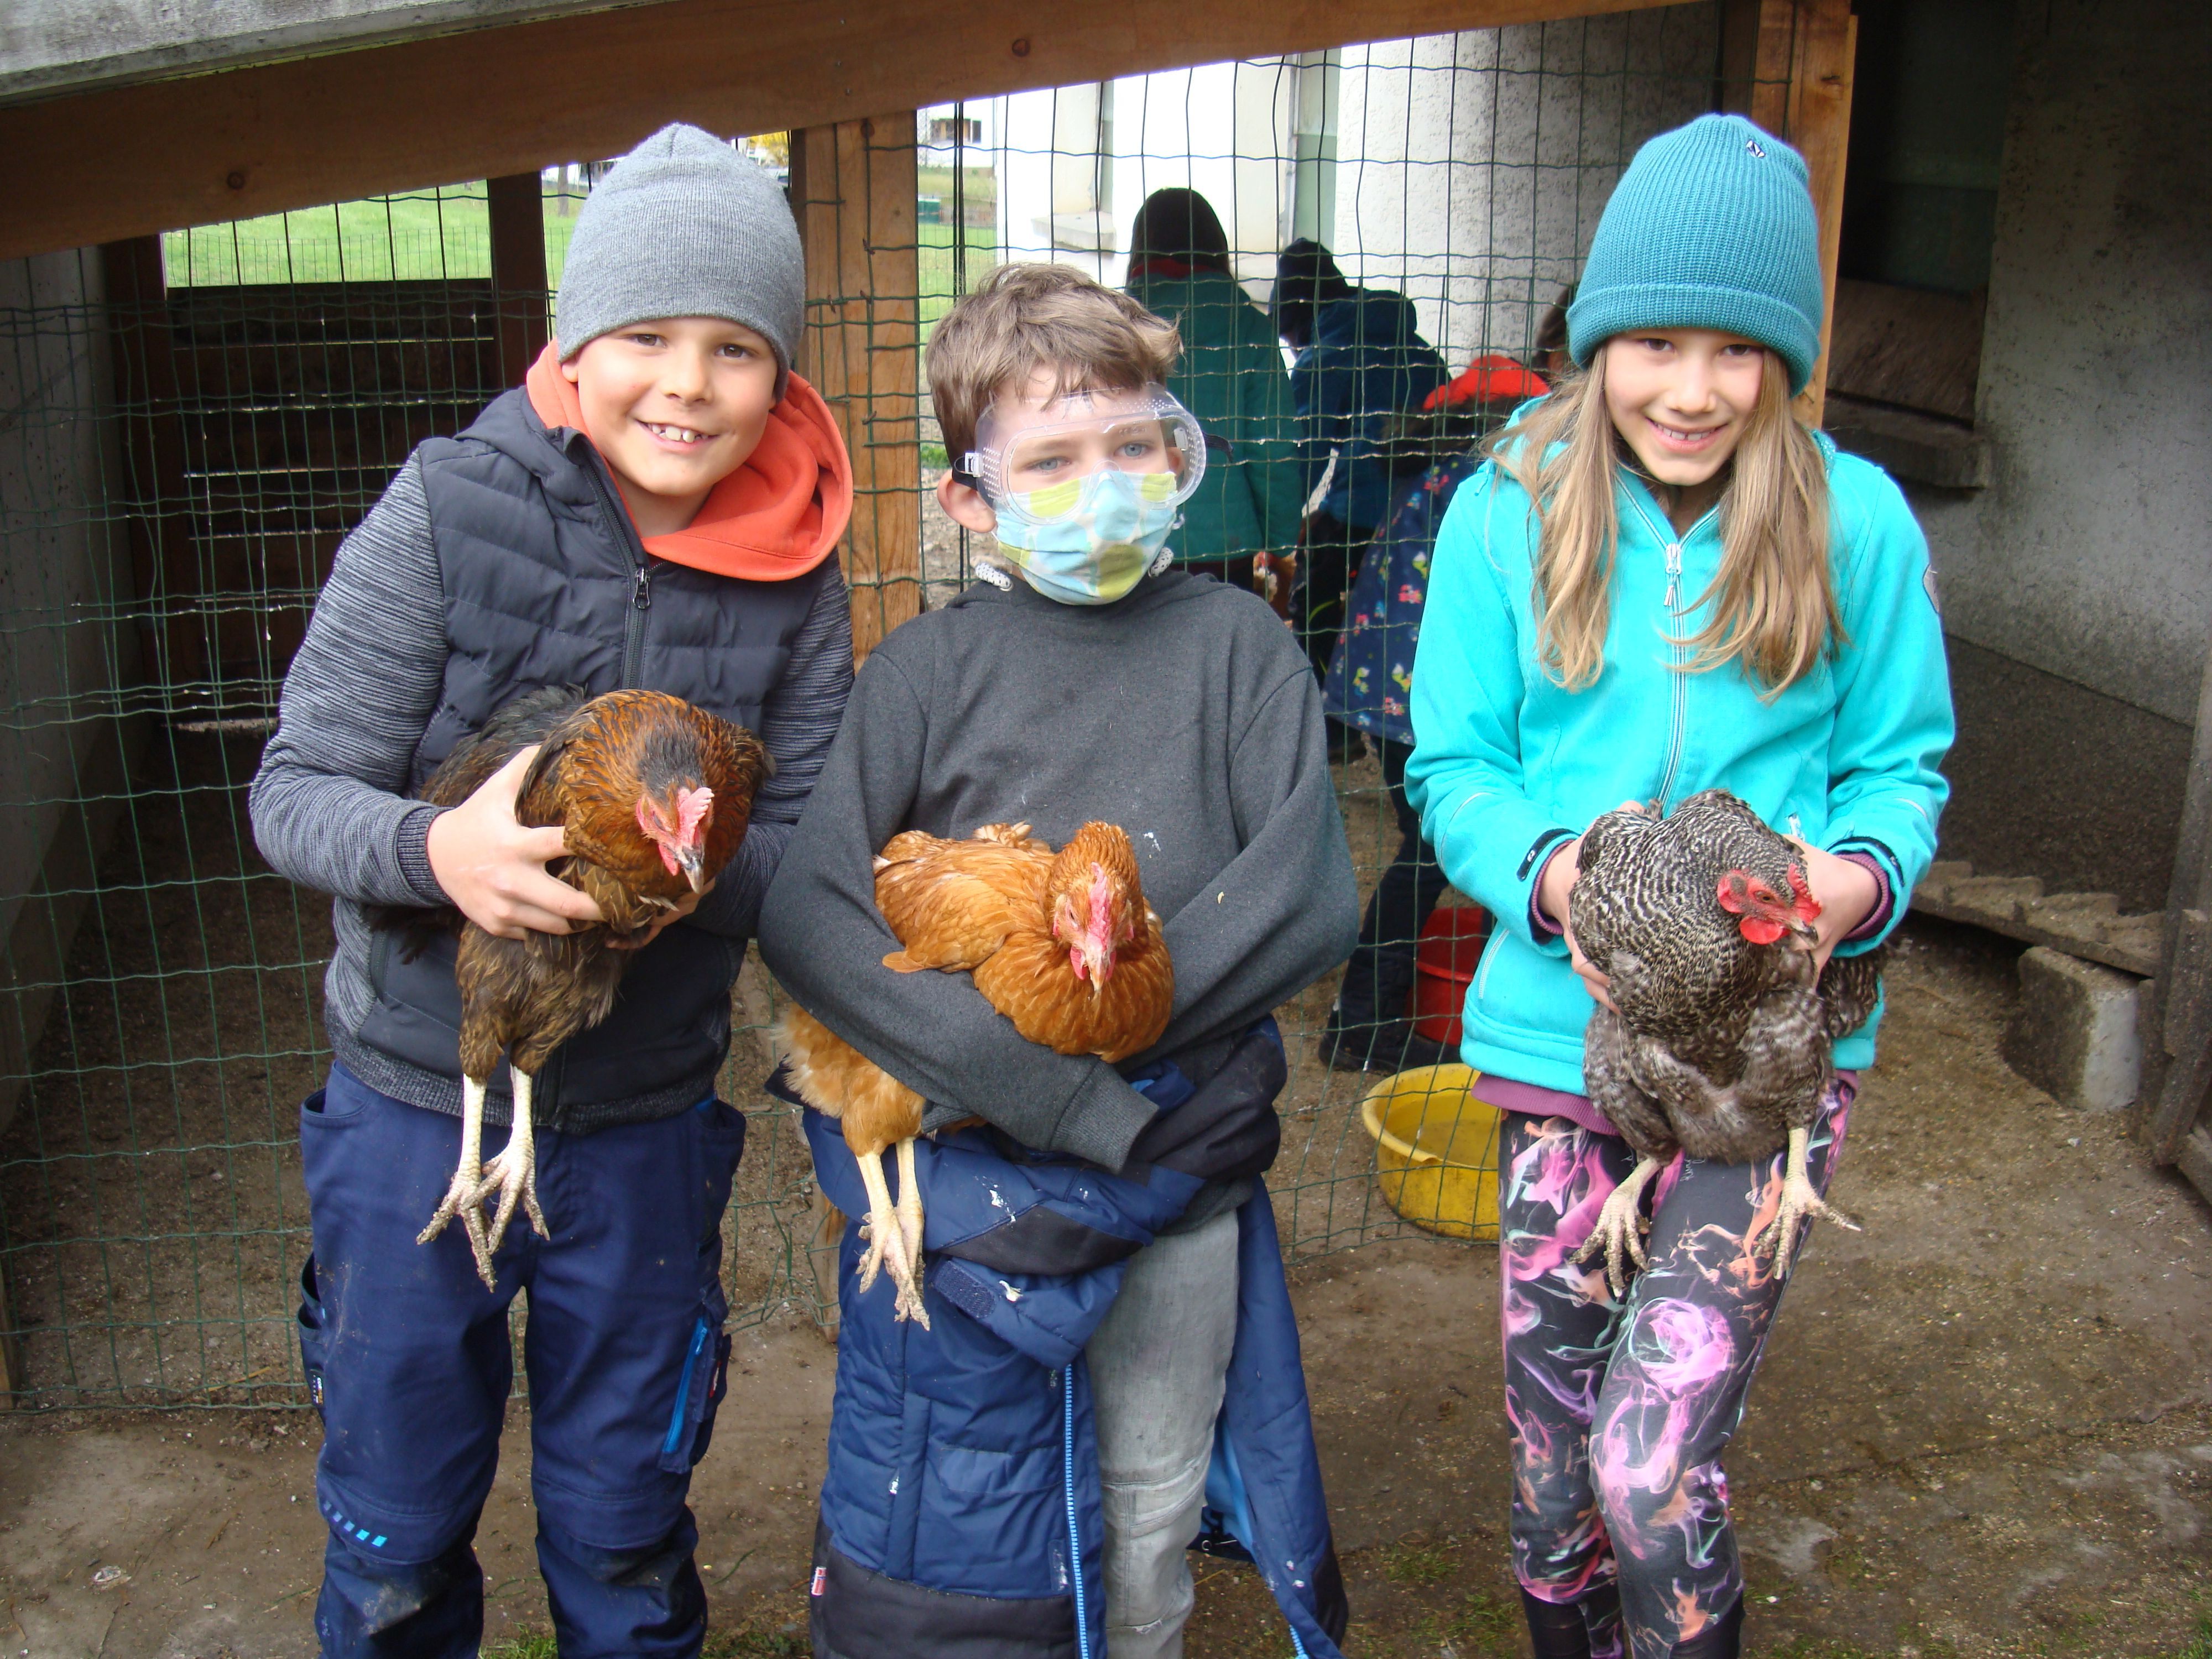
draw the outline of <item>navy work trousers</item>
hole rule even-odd
[[[578,1135],[538,1132],[537,1184],[551,1239],[540,1239],[519,1212],[495,1260],[497,1291],[484,1288],[457,1222],[426,1246],[416,1238],[445,1194],[459,1155],[459,1120],[386,1097],[336,1066],[326,1086],[302,1105],[301,1136],[313,1241],[300,1316],[306,1369],[325,1425],[316,1491],[330,1532],[315,1625],[325,1659],[457,1659],[477,1653],[483,1628],[483,1576],[471,1543],[493,1480],[514,1364],[507,1315],[518,1289],[530,1296],[523,1357],[530,1386],[538,1553],[562,1659],[697,1655],[705,1632],[705,1597],[694,1563],[696,1529],[686,1503],[691,1468],[706,1449],[726,1376],[720,1225],[745,1133],[742,1115],[713,1099],[670,1118]],[[489,1156],[505,1132],[487,1130]]]

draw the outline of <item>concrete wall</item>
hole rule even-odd
[[[1643,140],[1711,107],[1717,19],[1712,7],[1686,6],[1346,48],[1342,57],[1333,248],[1352,281],[1400,289],[1415,300],[1426,335],[1455,369],[1482,351],[1526,352],[1542,310],[1576,274],[1612,187]]]
[[[1994,485],[1972,495],[1915,497],[1942,575],[1948,629],[1969,642],[2174,721],[2192,720],[2212,623],[2212,32],[2197,0],[2038,0],[2021,8],[1978,398],[1977,425],[1993,442]]]
[[[5,1125],[86,902],[99,847],[113,823],[124,781],[125,691],[137,678],[136,638],[123,618],[133,591],[123,525],[109,518],[111,497],[123,493],[99,254],[87,250],[0,264],[0,1126]]]

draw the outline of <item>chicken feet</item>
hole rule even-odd
[[[418,1244],[427,1244],[441,1234],[449,1221],[459,1217],[466,1231],[479,1275],[489,1288],[495,1288],[481,1201],[483,1190],[481,1151],[485,1082],[464,1075],[460,1158],[447,1192],[426,1228],[418,1236]]]
[[[509,1139],[505,1147],[483,1169],[476,1202],[479,1206],[496,1193],[499,1200],[483,1252],[479,1255],[479,1267],[489,1285],[489,1258],[498,1250],[520,1200],[540,1239],[550,1237],[536,1193],[534,1143],[532,1098],[534,1078],[510,1066],[514,1107]]]
[[[1629,1278],[1624,1258],[1632,1259],[1638,1270],[1649,1266],[1641,1237],[1649,1230],[1638,1210],[1643,1188],[1663,1165],[1662,1158],[1642,1154],[1633,1170],[1607,1198],[1589,1237],[1572,1259],[1577,1265],[1604,1251],[1607,1283],[1616,1297],[1625,1293]]]
[[[1783,1189],[1774,1222],[1759,1235],[1752,1246],[1754,1255],[1771,1246],[1774,1269],[1778,1278],[1789,1273],[1797,1239],[1798,1221],[1826,1218],[1850,1231],[1860,1231],[1859,1224],[1826,1204],[1813,1187],[1807,1174],[1808,1127],[1802,1126],[1790,1128]]]
[[[859,1289],[864,1292],[872,1288],[880,1270],[888,1269],[896,1287],[895,1315],[898,1320],[914,1319],[930,1329],[919,1282],[921,1217],[912,1139],[897,1142],[902,1185],[902,1201],[895,1206],[889,1194],[881,1152],[855,1157],[869,1198],[870,1212],[862,1226],[866,1245],[859,1262]]]

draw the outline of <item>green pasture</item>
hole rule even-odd
[[[483,185],[480,182],[381,198],[363,200],[171,232],[163,238],[167,281],[172,287],[300,283],[414,281],[488,277],[490,274],[488,212]],[[926,335],[954,298],[954,226],[923,223],[917,228],[921,320]],[[549,191],[545,198],[544,232],[549,286],[557,288],[580,198],[568,201]],[[995,263],[994,231],[972,226],[965,231],[970,282]],[[988,173],[970,171],[969,187],[987,186],[977,199],[988,199]],[[945,177],[929,179],[949,202],[950,169],[931,169]]]

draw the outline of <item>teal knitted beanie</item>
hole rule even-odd
[[[1770,347],[1789,365],[1793,395],[1808,383],[1819,354],[1823,306],[1817,224],[1804,161],[1796,151],[1739,115],[1706,115],[1644,143],[1625,172],[1602,213],[1568,318],[1570,355],[1583,368],[1607,338],[1630,330],[1693,326],[1737,334]]]

